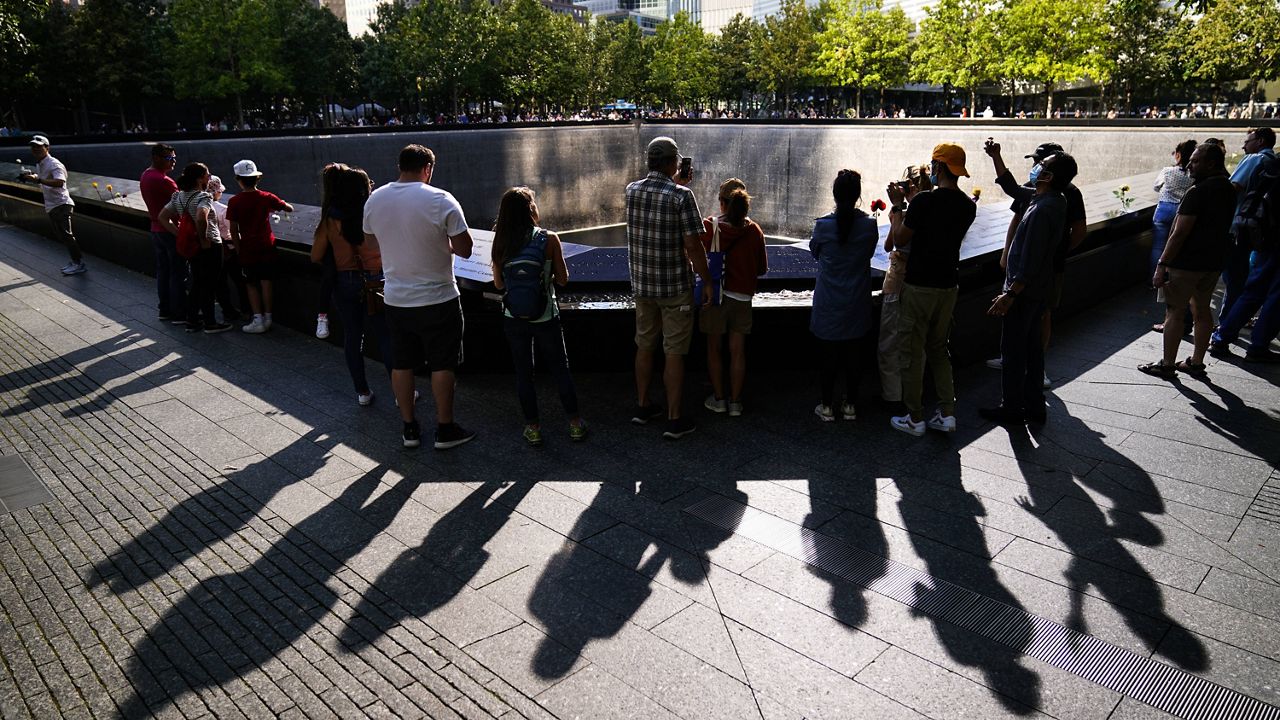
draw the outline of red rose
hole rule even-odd
[[[875,199],[871,205],[871,209],[876,212],[885,210],[887,206],[885,202],[881,199]]]

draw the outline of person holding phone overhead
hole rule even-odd
[[[650,401],[649,392],[657,346],[661,337],[665,359],[663,376],[667,399],[665,438],[674,440],[693,432],[697,424],[681,412],[684,375],[684,357],[689,349],[693,328],[692,271],[704,280],[702,305],[709,303],[711,287],[705,249],[699,239],[704,227],[695,197],[687,186],[693,177],[691,159],[682,160],[676,143],[668,137],[654,138],[647,147],[647,176],[626,186],[626,230],[629,270],[636,308],[636,345],[635,378],[638,402],[630,417],[633,423],[642,425],[665,415],[661,406]]]

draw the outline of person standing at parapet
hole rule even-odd
[[[67,172],[65,166],[50,154],[50,142],[44,135],[34,135],[29,142],[30,149],[37,162],[35,171],[23,174],[23,179],[40,185],[45,209],[53,226],[55,236],[67,246],[72,261],[61,268],[61,273],[66,276],[84,273],[87,269],[72,227],[72,217],[75,203],[70,196],[67,186]]]
[[[670,137],[657,137],[647,147],[647,176],[628,185],[625,192],[627,224],[628,262],[636,309],[636,346],[635,374],[637,399],[631,422],[642,425],[663,415],[662,407],[650,401],[649,394],[656,348],[661,336],[665,358],[663,376],[667,402],[665,438],[677,439],[693,432],[697,423],[681,413],[685,358],[691,344],[693,325],[692,269],[704,280],[701,304],[709,304],[712,291],[705,250],[700,240],[703,224],[695,197],[687,185],[692,179],[691,161],[682,162],[676,143]]]
[[[958,295],[958,268],[961,244],[976,215],[976,204],[958,186],[959,177],[968,177],[965,151],[958,145],[943,143],[933,149],[930,168],[932,190],[916,194],[907,207],[903,189],[897,183],[888,185],[887,191],[893,206],[890,216],[890,230],[894,247],[909,251],[900,302],[899,332],[902,351],[902,398],[908,413],[891,419],[891,427],[916,437],[923,436],[927,427],[943,432],[954,432],[956,428],[954,383],[948,348],[954,309]],[[923,413],[923,383],[926,360],[932,371],[938,403],[937,411],[926,423]]]
[[[232,240],[236,248],[253,314],[251,322],[241,328],[246,333],[259,334],[271,329],[273,321],[273,286],[275,274],[275,238],[271,225],[273,211],[293,212],[294,207],[277,196],[258,187],[262,174],[252,160],[240,160],[233,168],[240,191],[228,201],[227,218],[230,224]]]
[[[1237,191],[1237,213],[1244,198],[1264,176],[1274,175],[1279,161],[1274,151],[1276,140],[1274,129],[1267,127],[1249,129],[1242,148],[1246,154],[1230,176],[1230,181]],[[1220,324],[1231,314],[1232,307],[1243,291],[1250,272],[1250,256],[1253,248],[1233,240],[1231,250],[1222,273],[1222,278],[1225,288],[1219,315]]]
[[[1067,202],[1067,213],[1061,240],[1054,248],[1052,282],[1041,321],[1041,341],[1047,353],[1051,332],[1051,313],[1058,308],[1065,283],[1066,260],[1070,252],[1082,243],[1087,233],[1086,212],[1081,192],[1073,183],[1069,183],[1063,192]],[[998,146],[989,138],[986,150],[992,158],[999,186],[1013,201],[1011,208],[1013,215],[1006,236],[1005,247],[1000,260],[1001,268],[1007,268],[1011,245],[1017,229],[1036,192],[1037,180],[1047,158],[1064,151],[1061,145],[1050,142],[1039,145],[1031,155],[1025,157],[1034,161],[1027,184],[1019,185],[1005,165]],[[1042,379],[1043,388],[1050,388],[1051,382],[1046,372]],[[1002,361],[989,361],[988,366],[999,368]]]
[[[185,296],[186,262],[177,252],[176,239],[159,221],[159,214],[178,190],[176,182],[167,175],[176,167],[177,156],[174,147],[164,144],[156,144],[151,147],[151,166],[143,172],[140,181],[140,191],[150,217],[150,229],[156,260],[156,276],[158,299],[158,319],[181,324],[186,320]]]
[[[467,443],[476,436],[454,422],[453,409],[456,369],[462,361],[464,322],[451,256],[470,258],[473,244],[462,208],[451,194],[430,185],[436,161],[432,150],[413,143],[402,150],[398,159],[399,179],[375,190],[365,204],[363,231],[380,248],[385,281],[385,311],[392,344],[392,385],[403,422],[403,447],[419,447],[422,433],[414,412],[414,370],[425,362],[429,369],[437,416],[434,449],[445,450]]]
[[[987,314],[1001,318],[1002,398],[999,406],[978,410],[983,418],[1000,424],[1043,423],[1047,417],[1043,390],[1044,350],[1042,339],[1042,320],[1052,296],[1055,275],[1054,258],[1061,243],[1068,216],[1068,202],[1065,195],[1077,173],[1076,161],[1066,152],[1055,152],[1042,161],[1033,196],[1029,200],[1009,247],[1003,292],[993,300]],[[999,145],[988,139],[986,151],[994,159],[999,158]]]

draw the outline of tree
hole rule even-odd
[[[782,0],[779,13],[769,16],[764,23],[764,35],[752,77],[765,88],[783,96],[785,109],[789,111],[793,92],[810,78],[818,48],[816,38],[818,30],[815,15],[807,6],[804,0]]]
[[[648,53],[640,27],[634,22],[612,22],[596,18],[589,18],[586,27],[590,54],[583,58],[588,64],[586,69],[587,99],[593,103],[619,99],[638,100],[648,84]]]
[[[260,95],[271,96],[291,91],[287,73],[279,61],[281,41],[277,31],[262,20],[271,13],[265,0],[224,0],[213,4],[199,0],[175,0],[169,10],[176,41],[170,60],[176,97],[204,100],[234,99],[239,127],[244,125],[244,95],[252,89]]]
[[[413,67],[412,56],[414,50],[410,33],[409,9],[403,0],[395,0],[389,3],[380,4],[370,26],[371,32],[363,36],[357,59],[362,89],[374,100],[393,104],[411,98],[419,98],[420,90],[417,70]]]
[[[1108,0],[1105,11],[1108,30],[1104,55],[1113,82],[1123,91],[1126,110],[1132,113],[1135,88],[1152,87],[1171,75],[1174,45],[1170,42],[1179,17],[1159,0]]]
[[[650,60],[650,86],[661,102],[682,107],[690,106],[713,95],[716,87],[714,57],[710,39],[698,24],[694,23],[687,12],[679,11],[672,20],[659,24],[652,42],[653,51]]]
[[[0,75],[0,95],[11,99],[12,104],[4,113],[12,115],[14,123],[19,125],[17,98],[20,91],[35,80],[30,59],[32,54],[31,27],[37,18],[42,17],[42,10],[47,5],[39,0],[7,0],[0,4],[0,65],[8,70]],[[0,125],[7,118],[0,116]]]
[[[324,109],[323,118],[329,118],[328,108],[331,99],[354,85],[356,74],[354,49],[345,24],[332,13],[307,0],[271,0],[272,18],[268,21],[278,29],[282,39],[280,60],[287,75],[293,98],[299,100],[304,107],[311,108],[320,103]],[[306,52],[290,52],[291,48],[306,48]]]
[[[1000,68],[1007,77],[1035,82],[1043,85],[1046,98],[1046,116],[1052,116],[1054,90],[1060,86],[1088,78],[1101,82],[1106,81],[1106,66],[1103,56],[1106,28],[1103,19],[1103,0],[1009,0],[1001,13],[998,38],[1002,41]]]
[[[1224,82],[1242,79],[1250,79],[1250,116],[1260,81],[1276,78],[1280,59],[1280,10],[1274,0],[1235,0],[1215,4],[1196,23],[1187,46],[1190,73],[1193,78],[1210,82],[1213,87],[1213,113],[1216,118],[1217,97]]]
[[[167,43],[167,22],[161,5],[150,0],[87,0],[74,18],[82,58],[87,58],[92,69],[95,93],[106,97],[115,105],[119,114],[121,131],[128,130],[125,103],[139,102],[145,124],[145,106],[141,103],[145,98],[159,96],[168,84],[166,74],[156,70],[166,65],[162,49]]]
[[[927,10],[914,46],[912,71],[916,79],[939,86],[951,86],[967,90],[969,96],[968,107],[976,112],[976,92],[978,87],[995,80],[997,59],[993,7],[992,0],[941,0]]]
[[[854,86],[857,91],[857,114],[862,114],[862,92],[864,88],[880,90],[882,103],[884,89],[907,82],[912,44],[910,36],[914,26],[899,6],[884,12],[882,0],[837,0],[824,28],[816,37],[818,49],[815,61],[816,75],[840,87]]]
[[[744,99],[756,90],[757,84],[752,79],[752,70],[756,65],[764,37],[764,28],[751,18],[740,13],[732,18],[712,41],[714,63],[717,68],[718,87],[716,94],[721,98],[737,101],[741,110]]]

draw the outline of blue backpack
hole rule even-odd
[[[547,308],[548,294],[544,269],[546,258],[546,230],[537,229],[528,243],[513,257],[503,264],[502,276],[505,289],[503,300],[504,307],[513,318],[525,320],[537,320],[545,314]]]

